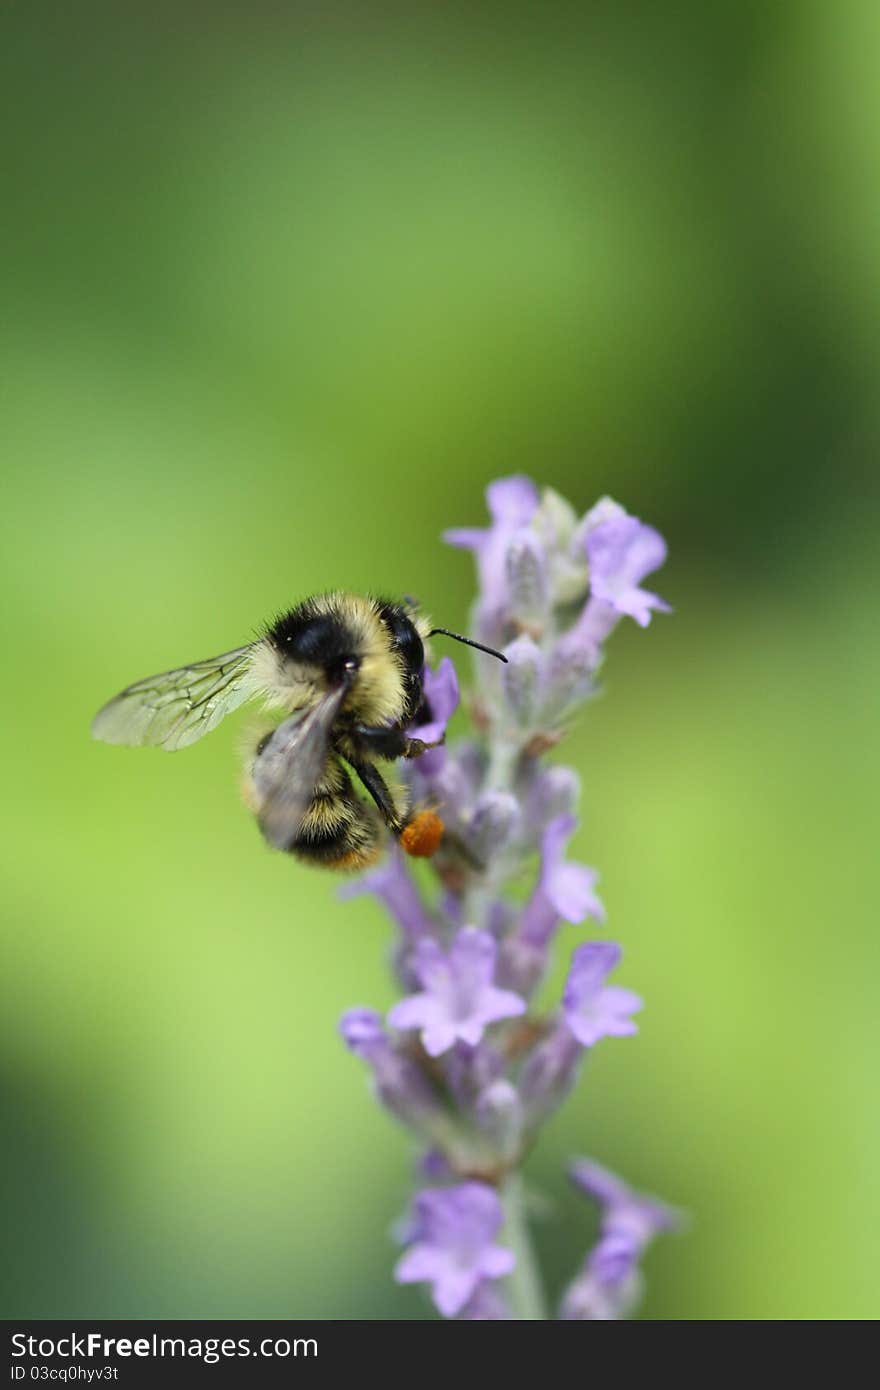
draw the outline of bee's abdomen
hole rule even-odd
[[[347,772],[335,758],[329,764],[304,817],[298,833],[290,848],[291,853],[312,864],[336,869],[355,870],[362,868],[377,857],[382,848],[382,829],[377,813],[357,796]]]

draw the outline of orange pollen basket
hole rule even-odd
[[[430,858],[435,853],[442,839],[445,828],[443,820],[433,810],[423,810],[415,815],[402,831],[400,837],[400,842],[406,853],[414,857]]]

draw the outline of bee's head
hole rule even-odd
[[[390,725],[411,719],[420,701],[424,651],[419,633],[402,606],[343,592],[311,597],[275,621],[266,634],[272,656],[264,688],[277,694],[278,703],[293,708],[309,702],[319,693],[346,688],[343,709],[348,716],[368,725]]]

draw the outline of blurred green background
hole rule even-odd
[[[472,566],[438,541],[443,526],[482,523],[485,483],[522,469],[586,507],[607,490],[667,535],[671,560],[655,582],[677,613],[618,633],[606,667],[607,687],[564,750],[584,776],[584,821],[573,852],[600,867],[611,932],[625,944],[624,981],[648,999],[639,1038],[602,1047],[529,1165],[556,1208],[538,1234],[554,1291],[573,1270],[592,1234],[590,1216],[560,1177],[566,1156],[586,1152],[691,1211],[692,1230],[650,1253],[647,1318],[838,1318],[878,1316],[877,863],[877,466],[880,419],[880,12],[873,0],[555,5],[159,4],[148,11],[32,3],[0,14],[3,198],[0,214],[0,418],[3,440],[3,999],[0,1018],[7,1247],[5,1317],[426,1317],[421,1292],[392,1285],[390,1228],[412,1184],[409,1140],[369,1099],[363,1071],[334,1033],[344,1006],[389,1004],[388,925],[372,900],[339,905],[334,880],[267,853],[237,795],[241,715],[180,757],[112,749],[88,741],[91,713],[128,680],[242,642],[273,611],[325,586],[417,593],[439,622],[466,624]]]

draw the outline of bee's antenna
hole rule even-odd
[[[429,638],[435,635],[446,635],[458,641],[495,657],[507,665],[508,660],[503,654],[496,650],[445,628],[439,627],[433,629],[427,634]]]

